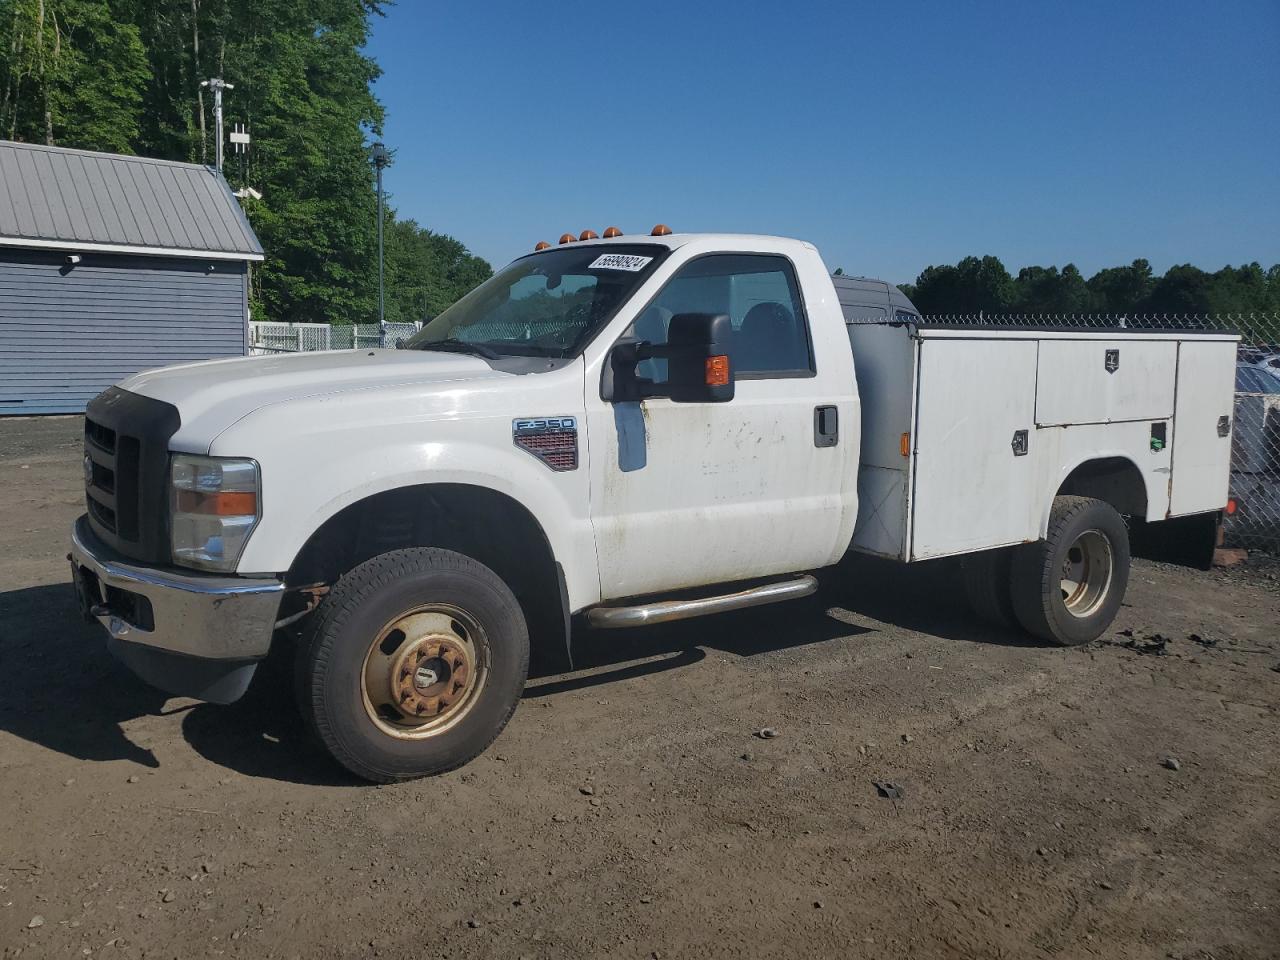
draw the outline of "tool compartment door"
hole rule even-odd
[[[1172,486],[1169,513],[1173,516],[1218,510],[1226,504],[1231,463],[1235,372],[1237,344],[1233,341],[1187,339],[1178,345],[1175,433],[1172,451]]]
[[[1171,340],[1133,339],[1126,340],[1093,338],[1047,339],[1040,341],[1036,398],[1036,425],[1044,427],[1078,424],[1166,420],[1173,417],[1177,343]]]
[[[928,339],[921,342],[916,427],[912,442],[915,456],[911,560],[958,554],[1022,542],[1037,537],[1034,496],[1036,440],[1034,421],[1038,343],[1031,339]],[[1025,431],[1027,453],[1015,454],[1015,434]]]

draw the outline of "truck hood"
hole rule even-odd
[[[173,446],[193,452],[207,450],[216,435],[240,419],[265,406],[298,399],[412,384],[421,387],[510,378],[514,375],[493,369],[484,359],[468,355],[410,350],[358,349],[204,361],[144,371],[121,382],[120,388],[172,404],[179,409],[182,424]]]

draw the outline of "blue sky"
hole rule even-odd
[[[1146,256],[1158,271],[1185,261],[1213,270],[1227,263],[1280,262],[1280,2],[1178,2],[834,3],[527,0],[453,4],[402,0],[375,24],[369,50],[385,71],[376,88],[387,109],[385,140],[398,153],[386,181],[399,214],[458,238],[497,266],[564,232],[617,225],[630,234],[664,221],[677,230],[755,232],[801,237],[816,242],[831,268],[907,282],[926,265],[992,252],[1011,268],[1074,262],[1086,273]]]

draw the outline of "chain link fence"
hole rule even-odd
[[[1237,359],[1230,490],[1237,509],[1224,520],[1227,544],[1280,553],[1280,314],[1156,315],[1115,315],[1000,314],[928,315],[920,322],[930,326],[1046,327],[1108,331],[1168,329],[1234,331],[1242,336]],[[389,347],[421,330],[421,323],[334,325],[315,323],[250,323],[253,353],[271,353]],[[531,336],[530,324],[517,324],[509,331],[493,331],[493,338]],[[914,315],[898,313],[898,320],[914,319]]]
[[[351,324],[250,322],[250,352],[255,355],[264,354],[387,347],[394,348],[398,340],[413,336],[421,329],[422,323]]]
[[[1173,329],[1234,332],[1241,335],[1236,368],[1230,491],[1236,510],[1223,519],[1226,544],[1280,553],[1280,313],[1218,314],[1107,315],[980,314],[928,315],[920,322],[929,326],[1047,327],[1105,331]]]

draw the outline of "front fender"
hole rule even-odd
[[[590,522],[585,436],[580,434],[579,469],[557,473],[512,442],[511,417],[486,415],[427,420],[408,416],[344,425],[328,422],[323,430],[297,430],[298,412],[267,409],[254,414],[217,438],[212,452],[218,455],[254,455],[262,468],[262,518],[237,566],[240,572],[286,572],[313,532],[342,509],[375,494],[407,486],[440,483],[466,484],[498,491],[519,503],[540,523],[556,559],[564,569],[571,609],[579,609],[600,600],[593,531]],[[556,408],[561,415],[574,412]]]

